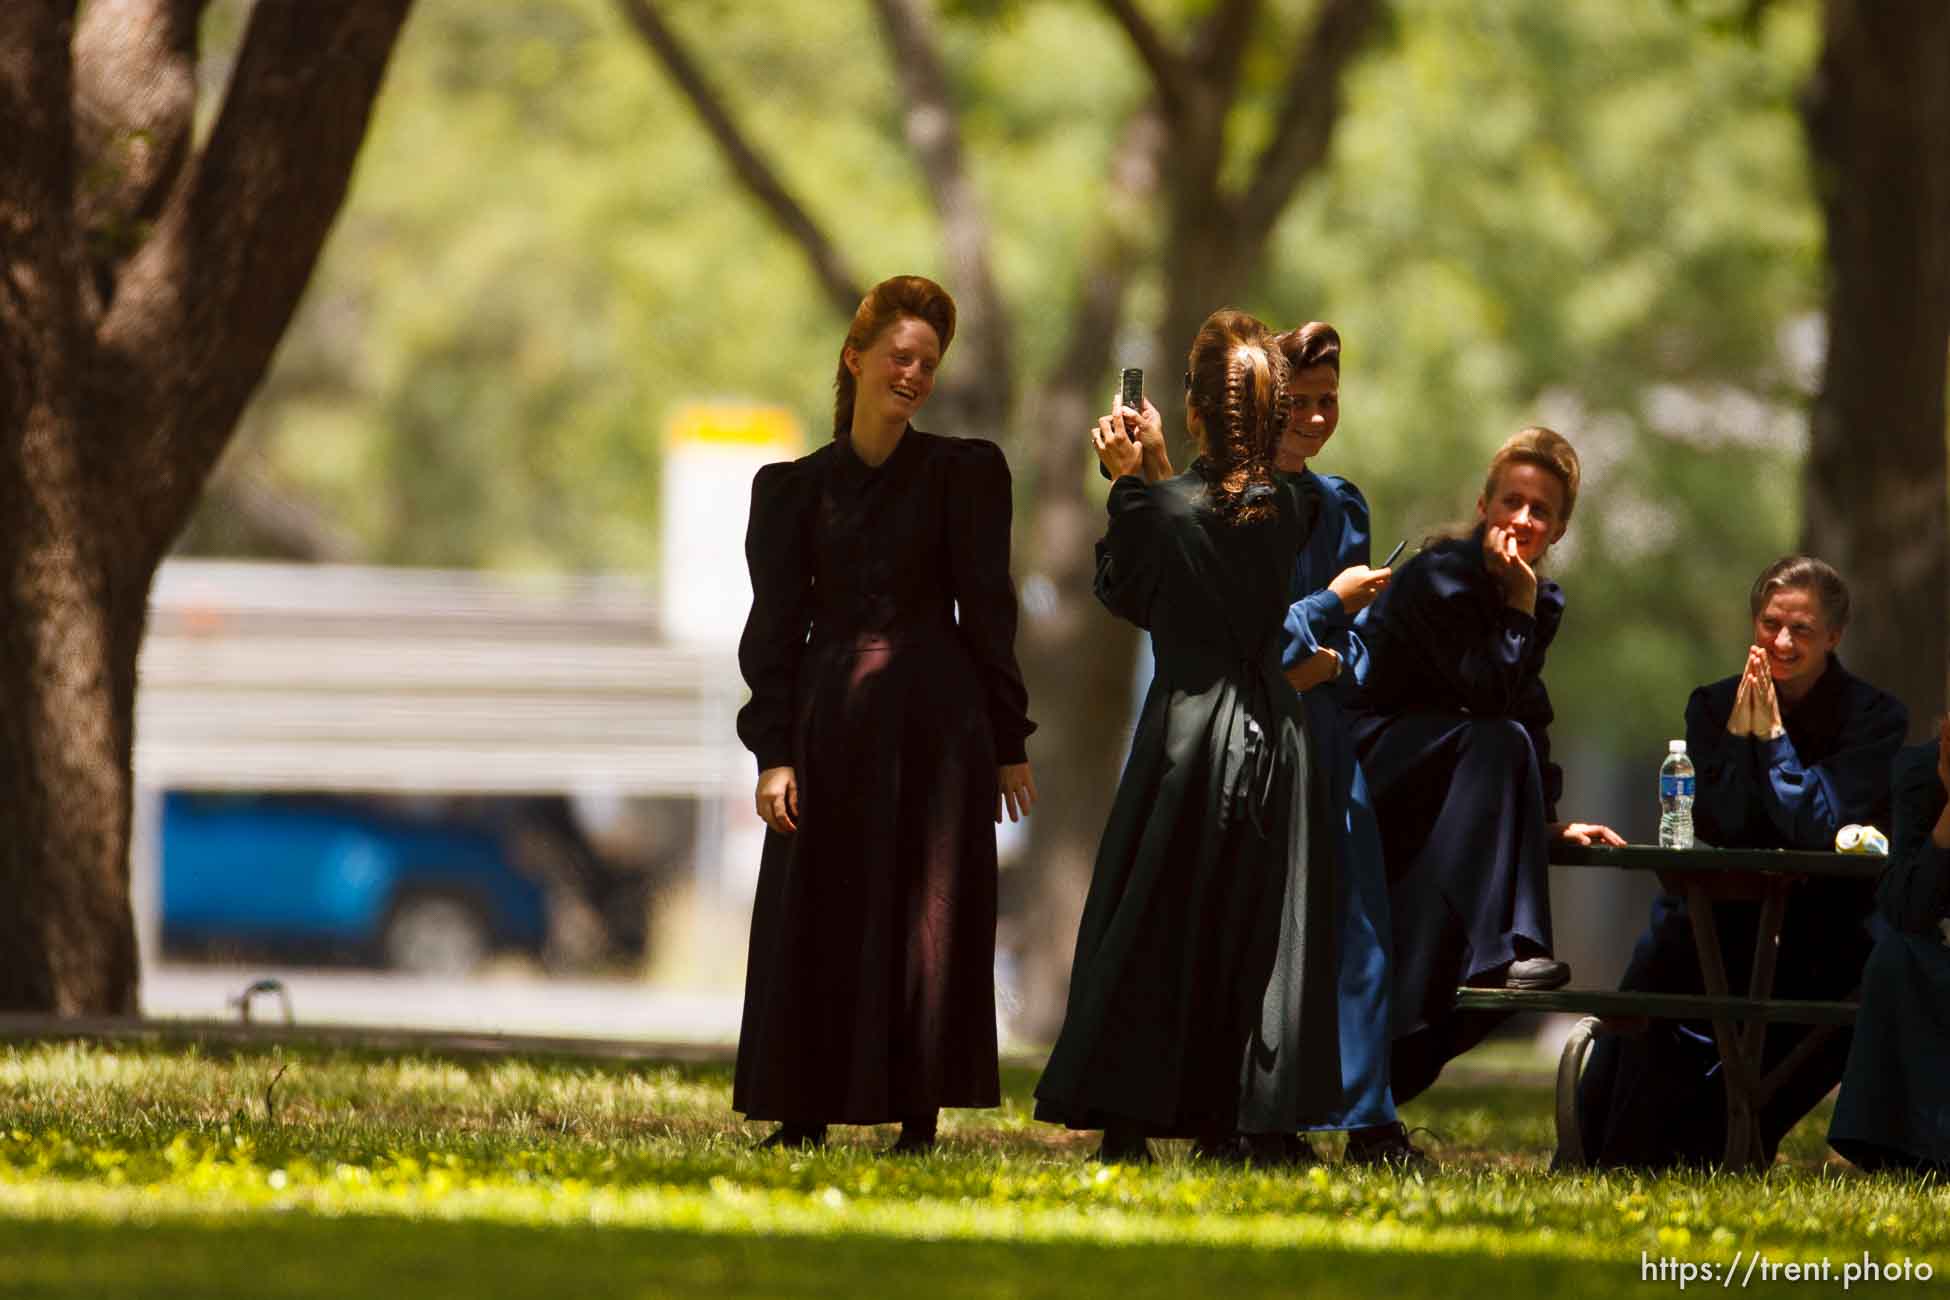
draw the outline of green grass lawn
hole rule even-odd
[[[948,1114],[939,1153],[923,1159],[880,1157],[894,1130],[838,1130],[830,1148],[812,1155],[752,1151],[756,1135],[730,1112],[726,1068],[599,1065],[568,1060],[407,1058],[350,1052],[36,1044],[0,1048],[0,1295],[153,1297],[472,1296],[1051,1295],[1604,1295],[1642,1292],[1641,1254],[1722,1265],[1757,1251],[1771,1262],[1830,1259],[1838,1291],[1843,1261],[1911,1259],[1950,1277],[1950,1194],[1933,1184],[1860,1176],[1824,1158],[1825,1109],[1792,1135],[1784,1162],[1764,1177],[1548,1176],[1551,1131],[1549,1078],[1520,1056],[1480,1057],[1407,1110],[1407,1120],[1440,1132],[1441,1173],[1425,1179],[1329,1167],[1288,1174],[1213,1168],[1167,1142],[1154,1168],[1105,1168],[1087,1161],[1095,1136],[1066,1134],[1028,1119],[1032,1072],[1007,1071],[1002,1109]]]

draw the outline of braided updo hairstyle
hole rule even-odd
[[[1273,458],[1285,421],[1288,402],[1285,389],[1288,364],[1269,329],[1251,315],[1224,308],[1208,317],[1195,337],[1189,357],[1187,402],[1190,430],[1205,463],[1205,474],[1220,517],[1230,523],[1253,522],[1275,514]]]

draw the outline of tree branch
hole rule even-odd
[[[1185,111],[1190,98],[1190,74],[1185,58],[1169,48],[1155,27],[1137,7],[1135,0],[1104,0],[1105,7],[1123,27],[1153,79],[1158,100],[1166,116],[1174,119]]]
[[[196,99],[197,32],[205,0],[94,0],[84,9],[75,39],[75,135],[79,174],[73,207],[87,245],[97,311],[112,298],[114,272],[142,241],[145,225],[158,214],[190,151]]]
[[[942,220],[952,289],[960,303],[958,337],[961,341],[959,363],[944,372],[943,394],[962,426],[955,432],[1003,439],[1014,399],[1009,312],[992,268],[991,229],[980,193],[968,173],[962,146],[958,109],[949,92],[948,76],[923,0],[874,0],[905,104],[905,131]]]
[[[1253,26],[1258,16],[1261,0],[1223,0],[1201,28],[1193,45],[1192,62],[1201,69],[1200,82],[1208,86],[1225,87],[1230,92],[1236,81],[1239,67],[1248,46]]]
[[[1343,84],[1346,72],[1377,25],[1382,0],[1324,0],[1302,56],[1289,60],[1290,71],[1271,138],[1257,162],[1239,209],[1238,228],[1240,246],[1254,249],[1262,244],[1302,181],[1324,162],[1344,100]]]
[[[731,165],[736,178],[802,250],[831,306],[850,321],[865,291],[844,258],[743,133],[697,63],[649,0],[616,0],[622,12],[686,98]]]
[[[163,208],[154,232],[129,262],[98,334],[101,346],[94,396],[115,408],[97,427],[128,430],[128,443],[103,439],[104,477],[131,507],[130,543],[144,550],[137,561],[153,561],[186,519],[287,327],[342,203],[384,72],[411,0],[351,0],[325,5],[304,0],[258,0],[212,135]]]

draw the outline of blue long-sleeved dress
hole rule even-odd
[[[1360,490],[1342,477],[1304,472],[1322,505],[1318,524],[1294,560],[1290,604],[1283,629],[1282,668],[1291,669],[1324,647],[1338,653],[1343,664],[1340,679],[1301,695],[1319,769],[1324,776],[1340,865],[1337,916],[1339,1033],[1344,1108],[1313,1126],[1322,1129],[1356,1128],[1394,1123],[1396,1116],[1389,1084],[1390,1016],[1390,927],[1387,880],[1378,828],[1344,707],[1366,653],[1352,620],[1328,583],[1346,567],[1370,564],[1370,515]]]
[[[1350,707],[1354,737],[1380,827],[1389,886],[1392,938],[1390,1085],[1398,1103],[1429,1087],[1448,1060],[1475,1045],[1500,1017],[1455,1011],[1455,989],[1516,959],[1551,950],[1546,825],[1553,820],[1563,774],[1550,760],[1549,725],[1554,717],[1541,669],[1566,607],[1564,593],[1554,581],[1539,582],[1534,614],[1511,608],[1484,563],[1482,526],[1468,535],[1434,543],[1401,568],[1388,588],[1356,621],[1366,652]]]
[[[1894,829],[1891,858],[1878,886],[1876,912],[1870,923],[1879,935],[1862,974],[1860,1011],[1829,1136],[1830,1145],[1853,1162],[1868,1169],[1887,1167],[1950,1170],[1950,948],[1939,924],[1950,911],[1950,851],[1935,845],[1931,834],[1949,799],[1937,770],[1937,744],[1929,743],[1903,750],[1893,764]]]
[[[1799,703],[1783,710],[1784,735],[1769,740],[1727,734],[1739,676],[1696,688],[1686,709],[1686,739],[1698,773],[1694,817],[1697,839],[1722,848],[1830,849],[1837,829],[1851,822],[1889,827],[1889,765],[1906,732],[1908,712],[1899,700],[1852,675],[1833,656],[1823,674]],[[1657,1022],[1642,1036],[1603,1039],[1594,1048],[1578,1093],[1584,1149],[1597,1165],[1657,1166],[1718,1161],[1725,1147],[1725,1098],[1711,1026],[1703,1022]],[[1809,881],[1792,894],[1784,915],[1774,993],[1787,998],[1840,999],[1854,991],[1872,943],[1863,922],[1873,903],[1873,889],[1863,881]],[[1620,987],[1625,990],[1676,993],[1704,992],[1687,903],[1671,894],[1658,898]],[[1771,1155],[1780,1140],[1839,1080],[1848,1051],[1848,1034],[1835,1034],[1774,1094],[1758,1117],[1764,1149]],[[1719,903],[1714,913],[1730,989],[1743,991],[1751,968],[1759,904]],[[1781,1024],[1767,1031],[1764,1070],[1785,1057],[1810,1030]]]

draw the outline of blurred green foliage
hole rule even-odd
[[[1796,537],[1807,392],[1819,352],[1819,228],[1794,107],[1818,40],[1812,4],[1785,0],[1728,22],[1728,5],[1397,0],[1386,33],[1354,70],[1331,164],[1290,209],[1247,307],[1280,324],[1327,318],[1346,336],[1343,430],[1317,467],[1355,478],[1373,503],[1380,548],[1468,512],[1495,444],[1527,422],[1560,428],[1585,454],[1586,483],[1571,534],[1551,563],[1572,601],[1549,673],[1563,729],[1637,752],[1676,732],[1687,687],[1738,668],[1750,577]],[[238,443],[288,492],[316,503],[380,563],[655,571],[660,431],[680,403],[723,396],[786,404],[821,438],[841,328],[798,256],[732,182],[713,145],[607,0],[421,0],[401,45],[339,229]],[[1148,85],[1122,32],[1082,0],[963,0],[937,7],[1026,380],[1038,376],[1066,329],[1081,246],[1100,210],[1111,142]],[[868,4],[769,6],[675,0],[665,6],[741,119],[866,281],[903,270],[943,273],[937,222],[901,133],[898,93]],[[1164,295],[1155,266],[1140,270],[1122,340],[1142,340]],[[1268,30],[1294,31],[1310,4],[1269,3]],[[1174,31],[1203,5],[1146,6]],[[1257,144],[1249,111],[1229,145],[1244,160]],[[1248,63],[1248,76],[1273,86],[1271,59]]]

